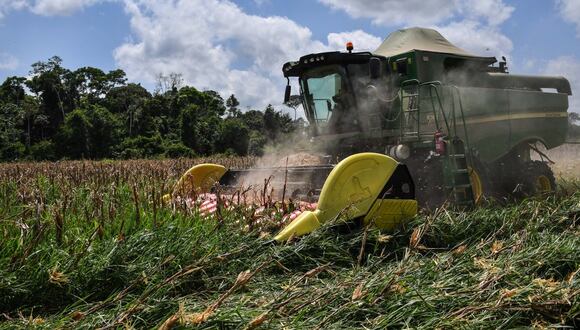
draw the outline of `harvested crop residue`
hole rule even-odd
[[[271,155],[261,158],[258,162],[258,167],[270,167],[303,166],[312,166],[319,165],[328,164],[329,159],[323,155],[319,154],[312,154],[303,152],[286,155]]]

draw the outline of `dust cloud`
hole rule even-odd
[[[304,195],[317,188],[319,189],[326,178],[313,178],[315,171],[301,170],[301,168],[328,165],[330,157],[319,151],[302,129],[298,129],[296,133],[287,135],[284,140],[270,143],[265,148],[264,155],[260,157],[252,168],[241,172],[233,181],[225,184],[240,191],[247,191],[247,194],[261,200],[268,199],[272,202],[290,199],[288,198],[303,200],[297,195]]]
[[[566,179],[580,179],[580,144],[564,144],[550,150],[540,150],[544,153],[556,164],[550,165],[557,179],[559,177]],[[535,156],[534,158],[539,160],[540,156]]]

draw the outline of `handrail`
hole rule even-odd
[[[410,86],[412,82],[413,83],[419,85],[421,84],[419,80],[417,79],[408,79],[410,80],[406,80],[401,83],[401,87],[403,87],[407,85],[408,82]]]
[[[441,96],[438,87],[444,85],[439,81],[430,81],[421,83],[418,79],[410,79],[401,83],[401,94],[404,92],[403,87],[409,86],[416,84],[418,88],[417,91],[417,107],[418,111],[417,120],[417,135],[420,136],[420,91],[421,87],[426,86],[429,88],[429,94],[433,111],[436,126],[439,130],[439,120],[434,98],[436,97],[438,106],[444,121],[446,130],[451,135],[457,136],[457,122],[455,104],[455,97],[457,97],[461,119],[463,125],[465,144],[468,150],[470,150],[470,146],[462,100],[458,86],[452,85],[447,85],[454,89],[451,111],[451,119],[446,113],[442,103]],[[401,136],[402,135],[406,126],[403,122],[404,116],[400,116],[401,120],[400,125]],[[401,113],[404,112],[404,106],[402,101],[405,96],[401,96],[401,109]]]
[[[464,113],[463,108],[462,101],[459,89],[458,87],[454,85],[449,85],[457,92],[457,96],[461,113],[461,117],[463,126],[466,148],[469,152],[468,151],[469,156],[467,157],[470,157],[471,153],[471,147],[469,141],[466,122]]]
[[[436,117],[436,112],[433,97],[433,90],[434,90],[437,97],[438,105],[444,120],[447,131],[449,132],[451,131],[447,117],[443,106],[441,100],[437,86],[442,86],[441,82],[437,81],[432,81],[434,82],[428,82],[424,84],[430,87],[431,104],[432,102],[433,111]],[[436,119],[436,124],[438,129],[439,129],[438,122]]]

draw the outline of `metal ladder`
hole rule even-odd
[[[466,150],[463,141],[459,139],[452,139],[448,144],[447,152],[446,156],[443,160],[445,189],[453,200],[454,204],[460,206],[472,206],[474,202],[474,198],[473,189],[471,184],[468,166],[468,159],[466,155]]]
[[[400,123],[399,127],[401,131],[400,135],[402,140],[410,141],[408,140],[419,141],[421,134],[421,128],[419,104],[419,99],[421,87],[418,79],[410,79],[401,83],[401,110]]]
[[[420,111],[424,111],[424,109],[419,110],[419,92],[423,86],[427,87],[431,101],[431,110],[425,113],[433,113],[435,124],[438,130],[444,124],[448,134],[449,140],[447,144],[446,153],[442,159],[444,171],[444,186],[455,205],[468,207],[474,205],[474,198],[473,189],[471,184],[468,165],[471,163],[469,148],[469,143],[461,99],[458,88],[454,87],[454,98],[453,105],[447,115],[440,98],[438,87],[443,85],[437,81],[423,83],[417,84],[417,94],[409,94],[409,97],[416,97],[417,103],[416,109],[409,107],[406,112],[417,112],[417,120],[416,124],[417,130],[417,139],[421,138],[420,125]],[[465,143],[458,137],[457,122],[455,104],[455,99],[456,93],[459,104],[459,109],[464,131]],[[416,132],[408,132],[407,135],[411,135]],[[402,106],[405,102],[401,102]],[[440,118],[437,110],[439,110]]]

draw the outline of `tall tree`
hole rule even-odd
[[[24,149],[24,145],[19,141],[23,131],[19,128],[22,120],[22,112],[20,107],[12,103],[8,103],[6,104],[0,105],[0,157],[3,159],[7,159],[12,160],[17,159],[23,155]]]
[[[250,131],[247,127],[243,122],[243,121],[237,118],[228,118],[223,122],[221,134],[220,148],[222,152],[226,151],[230,149],[238,155],[246,155],[248,151],[250,135]]]
[[[90,131],[92,127],[88,118],[84,111],[77,109],[66,115],[65,120],[59,131],[57,139],[60,145],[63,156],[67,156],[75,159],[88,158],[90,157]]]
[[[91,158],[96,158],[98,159],[112,156],[112,148],[118,143],[118,132],[119,124],[114,115],[105,108],[97,105],[92,105],[86,112],[89,125],[90,128],[88,133],[90,154]]]
[[[227,113],[228,117],[232,117],[236,118],[240,116],[242,112],[237,108],[240,104],[236,97],[232,94],[226,101],[226,103]]]
[[[41,103],[41,111],[47,115],[49,123],[47,129],[51,135],[55,133],[59,125],[63,122],[67,112],[71,112],[74,107],[74,96],[72,101],[66,90],[65,85],[66,79],[70,77],[70,71],[62,67],[62,59],[55,55],[46,62],[38,62],[33,64],[31,72],[32,78],[27,81],[26,84],[32,92],[39,96]]]
[[[26,82],[26,78],[13,76],[7,78],[0,86],[0,102],[5,103],[10,103],[18,105],[23,100],[25,95],[24,84]]]

